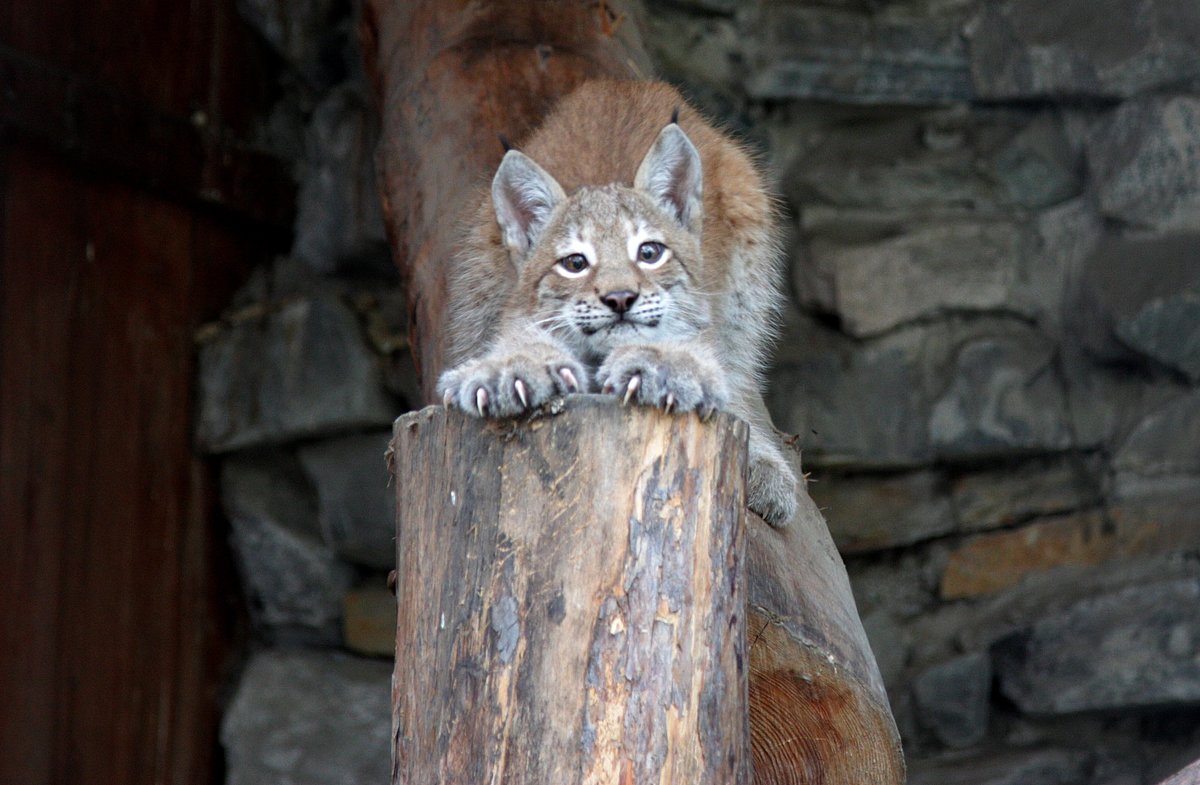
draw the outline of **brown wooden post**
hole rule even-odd
[[[442,325],[446,299],[445,260],[453,253],[463,209],[488,180],[501,156],[499,132],[518,142],[556,100],[588,77],[646,78],[650,74],[632,4],[599,0],[470,3],[465,0],[366,0],[363,33],[365,56],[376,82],[383,126],[380,165],[385,215],[395,257],[408,286],[413,349],[428,401],[445,358]],[[859,620],[843,565],[819,513],[801,488],[801,512],[788,531],[778,532],[746,514],[747,614],[738,614],[750,648],[749,706],[755,783],[896,784],[905,779],[898,737],[879,674]],[[484,686],[506,678],[496,655],[492,619],[504,629],[504,611],[488,604],[472,642],[485,657],[449,660],[398,654],[394,706],[406,729],[432,729],[423,713],[451,711],[446,702],[481,700],[459,708],[488,723],[498,715]],[[429,464],[421,475],[406,455],[417,446],[402,428],[396,439],[398,507],[406,508],[434,482],[448,494],[450,479],[478,469],[457,442],[440,453],[422,452]],[[568,461],[538,465],[544,485],[527,484],[528,496],[506,496],[507,516],[548,509],[554,497],[582,484],[603,482],[603,472],[579,478]],[[592,447],[636,436],[646,448],[673,455],[679,444],[655,444],[650,433],[611,415],[658,419],[657,414],[594,407],[576,411],[572,398],[567,415],[604,423]],[[415,570],[411,591],[400,598],[400,628],[428,623],[428,613],[446,606],[438,584],[423,580],[422,564],[404,553],[399,571]],[[494,548],[495,563],[462,571],[463,595],[500,601],[495,582],[503,564],[518,564]],[[505,711],[531,718],[530,707],[554,698],[538,692],[547,681],[517,681],[504,688]],[[547,778],[555,760],[506,759],[503,782],[544,783],[579,780]],[[586,423],[563,428],[542,421],[510,427],[507,438],[521,441],[580,433]],[[453,415],[426,414],[416,427],[417,435],[433,427],[491,432],[494,450],[504,449],[494,426],[468,425]],[[535,581],[544,565],[557,565],[552,542],[536,540],[545,553],[525,552],[519,581]],[[436,740],[398,742],[397,778],[413,776],[411,755],[436,753]],[[393,781],[491,781],[469,775],[448,747],[433,780],[399,778]],[[429,508],[419,517],[400,512],[413,528],[436,529],[446,513]],[[604,549],[621,548],[625,535],[619,524],[600,533]],[[549,745],[542,754],[576,761],[580,752]],[[429,685],[427,702],[399,703],[422,684]],[[503,753],[505,736],[492,736],[491,761]],[[580,574],[575,593],[602,590]],[[563,677],[563,689],[578,689],[578,669]],[[646,637],[641,656],[652,660],[656,643]],[[520,628],[518,646],[529,646],[529,625]],[[737,740],[740,728],[729,726],[722,738]],[[659,430],[657,438],[679,439],[678,432]],[[553,454],[566,456],[573,448],[558,443]],[[529,472],[516,467],[515,452],[504,471]],[[490,542],[498,530],[470,535]],[[456,688],[434,693],[432,685],[450,683]],[[421,646],[435,647],[437,638],[426,638]],[[401,521],[399,540],[409,538]]]
[[[398,622],[393,704],[393,783],[604,783],[704,785],[748,783],[750,753],[746,701],[743,555],[745,424],[723,415],[704,425],[695,416],[674,417],[649,409],[625,410],[608,397],[577,396],[559,414],[528,423],[485,423],[436,406],[402,417],[395,426],[394,457],[397,478]]]

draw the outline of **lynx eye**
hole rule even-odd
[[[660,242],[652,241],[641,243],[637,250],[637,262],[642,266],[648,268],[655,268],[662,264],[667,258],[667,247]]]
[[[574,253],[557,260],[556,265],[556,270],[561,274],[569,278],[579,277],[586,272],[590,265],[586,256],[579,253]]]

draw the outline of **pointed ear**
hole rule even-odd
[[[554,178],[527,156],[516,150],[509,150],[504,156],[492,182],[492,201],[505,244],[515,255],[516,259],[524,259],[535,244],[555,206],[565,198],[564,191]]]
[[[687,229],[694,231],[699,230],[702,213],[703,176],[700,155],[688,137],[677,124],[671,123],[660,132],[637,170],[634,186],[647,193],[665,211]]]

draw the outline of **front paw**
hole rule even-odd
[[[489,355],[463,364],[444,373],[438,383],[446,405],[453,404],[468,414],[481,417],[501,417],[514,416],[539,407],[555,397],[587,390],[587,372],[578,361],[552,346],[534,344],[514,353]]]
[[[617,395],[624,403],[633,402],[679,412],[697,411],[704,417],[725,407],[729,397],[721,369],[715,361],[684,349],[632,345],[615,349],[599,369],[598,378],[605,392]]]

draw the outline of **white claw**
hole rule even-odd
[[[635,374],[628,382],[626,391],[623,397],[622,404],[626,406],[629,402],[640,385],[640,375]]]
[[[580,385],[575,375],[570,368],[564,367],[559,369],[558,373],[572,392],[578,391],[580,389]]]
[[[670,413],[675,403],[675,399],[674,394],[669,392],[666,397],[666,401],[664,409],[665,413]]]
[[[485,416],[485,411],[488,401],[488,396],[486,390],[482,387],[477,389],[476,394],[476,404],[478,412],[481,417]]]
[[[523,407],[528,408],[529,404],[525,385],[522,379],[516,379],[514,382],[514,388],[517,396],[521,402]]]
[[[443,405],[445,408],[449,408],[453,401],[454,396],[452,390],[448,388],[444,391],[443,398]]]

